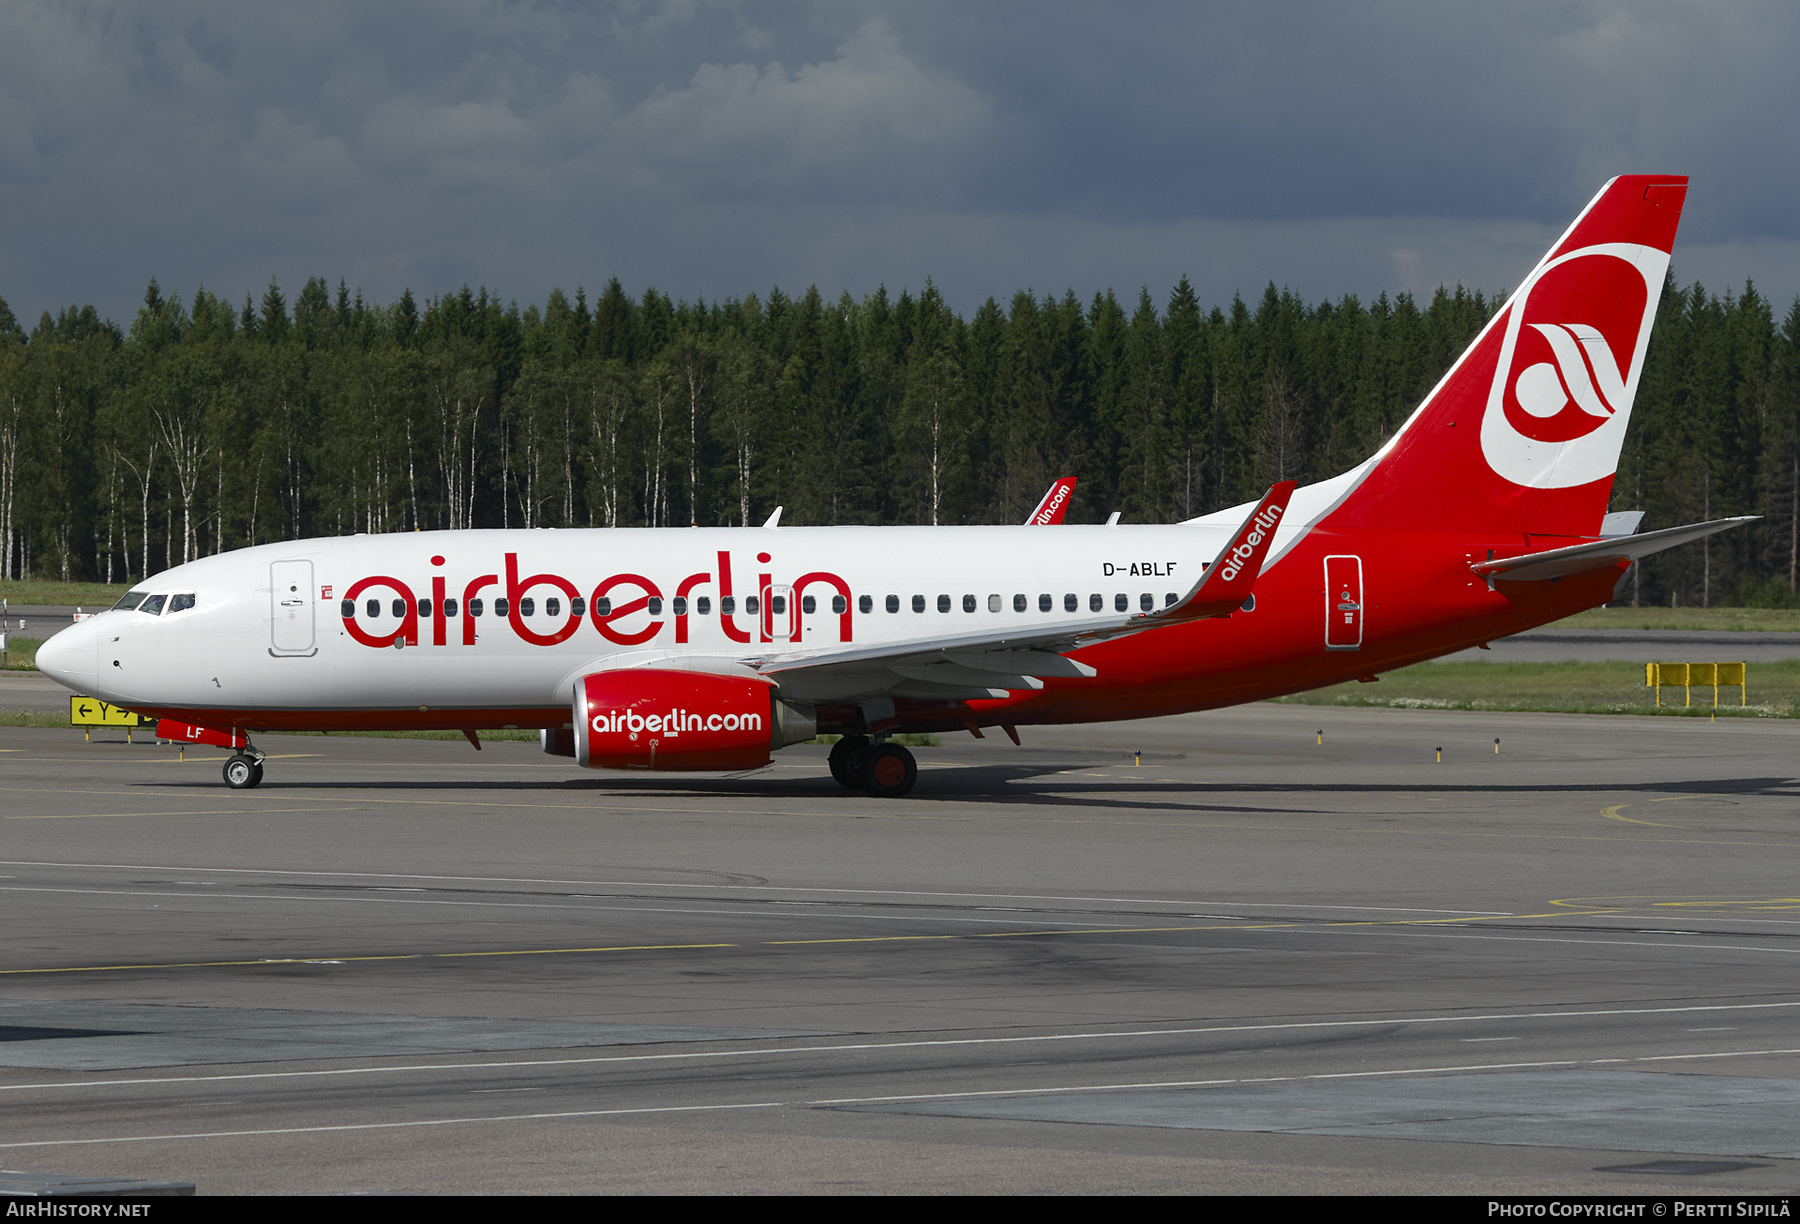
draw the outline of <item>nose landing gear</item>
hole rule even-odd
[[[239,752],[230,757],[226,762],[223,769],[223,777],[227,786],[233,789],[247,789],[256,787],[263,779],[263,756],[259,753],[253,754]]]

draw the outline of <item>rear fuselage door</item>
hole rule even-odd
[[[1325,645],[1328,650],[1357,650],[1362,646],[1364,618],[1364,599],[1362,569],[1359,556],[1338,555],[1325,557],[1326,607]]]
[[[288,560],[271,562],[271,593],[272,637],[270,654],[278,656],[306,656],[316,652],[314,615],[313,566],[311,560]]]

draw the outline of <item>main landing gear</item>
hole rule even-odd
[[[855,735],[847,735],[840,738],[832,747],[828,758],[830,771],[834,779],[846,788],[860,790],[863,763],[870,749],[870,743],[867,737]]]
[[[230,757],[226,762],[223,769],[223,777],[227,786],[233,789],[247,789],[256,787],[263,779],[263,756],[259,753],[252,754],[240,752]]]
[[[832,776],[845,788],[862,790],[875,797],[898,798],[907,794],[916,783],[917,765],[912,753],[904,746],[888,742],[873,744],[865,736],[844,736],[832,748],[829,759]]]

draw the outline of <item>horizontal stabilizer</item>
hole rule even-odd
[[[1665,529],[1639,535],[1630,535],[1518,556],[1474,563],[1471,567],[1474,573],[1491,581],[1543,581],[1632,561],[1753,521],[1760,516],[1742,516]]]

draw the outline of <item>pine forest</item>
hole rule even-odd
[[[1271,285],[1257,301],[1204,308],[1184,277],[1165,300],[1018,294],[959,317],[928,281],[922,293],[826,299],[817,291],[687,304],[650,289],[632,298],[615,279],[590,303],[582,290],[525,307],[470,288],[419,304],[410,293],[385,306],[315,277],[289,303],[278,285],[238,307],[200,288],[188,302],[152,283],[127,330],[83,306],[43,315],[29,332],[0,304],[0,577],[126,582],[219,550],[311,536],[478,527],[547,528],[757,524],[780,504],[783,525],[1020,523],[1057,475],[1080,478],[1068,522],[1170,522],[1247,501],[1278,479],[1320,480],[1358,463],[1390,436],[1504,299],[1441,289],[1425,307],[1406,294],[1310,304]],[[1765,516],[1759,524],[1651,559],[1627,588],[1643,604],[1792,606],[1800,570],[1800,300],[1781,318],[1752,285],[1722,295],[1666,284],[1612,504],[1647,511],[1643,530],[1744,513]]]

